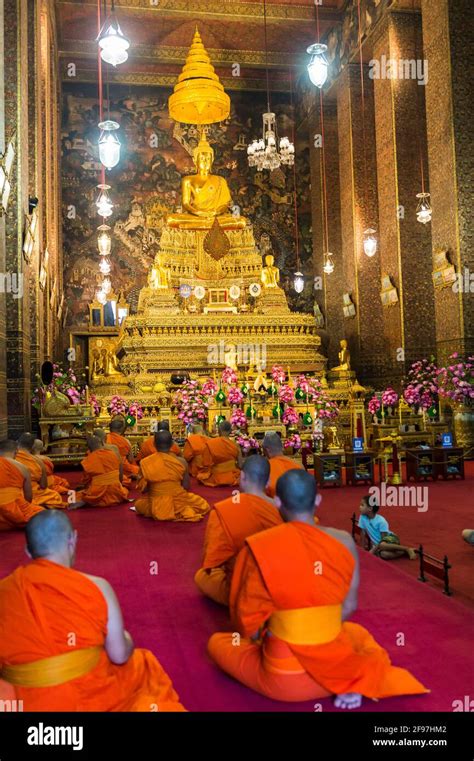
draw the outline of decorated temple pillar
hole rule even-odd
[[[430,0],[421,0],[422,11],[424,54],[429,66],[429,77],[426,89],[426,111],[431,200],[433,209],[433,216],[431,224],[434,264],[436,269],[436,259],[444,251],[456,269],[458,279],[454,285],[435,288],[435,319],[438,362],[443,363],[452,352],[472,352],[474,348],[474,230],[473,207],[474,181],[472,161],[472,126],[474,122],[474,100],[472,96],[472,67],[469,63],[473,44],[472,24],[467,23],[473,8],[470,0],[437,0],[435,14]]]
[[[7,433],[7,402],[6,379],[6,295],[3,289],[0,293],[0,438],[4,438]],[[5,134],[5,100],[4,77],[4,0],[0,0],[0,49],[2,52],[0,55],[0,154],[5,154],[6,145]],[[0,214],[0,273],[6,273],[5,248],[5,219],[4,214]]]
[[[422,177],[427,188],[424,93],[425,89],[420,19],[417,14],[391,13],[383,19],[374,33],[373,58],[370,65],[374,83],[380,237],[380,258],[382,282],[379,287],[383,301],[383,325],[391,377],[395,380],[403,376],[412,362],[423,357],[429,357],[435,350],[433,284],[432,280],[430,224],[422,224],[417,219],[417,193],[422,192]]]
[[[358,377],[365,382],[380,385],[388,370],[384,343],[382,310],[381,301],[373,296],[380,292],[380,258],[378,254],[370,259],[363,252],[363,232],[369,227],[377,228],[378,221],[373,91],[372,82],[368,76],[368,69],[364,66],[364,120],[362,120],[362,93],[360,67],[351,63],[343,72],[337,84],[337,103],[341,228],[344,294],[345,302],[341,299],[340,308],[344,316],[345,335],[348,340],[354,367]]]

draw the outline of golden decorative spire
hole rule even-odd
[[[211,63],[210,58],[203,44],[197,26],[192,43],[184,66],[168,102],[170,117],[178,122],[190,124],[210,124],[223,121],[230,115],[230,100],[223,87]]]

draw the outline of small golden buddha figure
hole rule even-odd
[[[246,218],[229,213],[229,207],[233,204],[229,188],[225,178],[211,174],[212,165],[214,160],[214,151],[203,132],[198,145],[193,151],[193,160],[196,167],[196,174],[185,176],[182,180],[182,206],[185,211],[170,215],[167,220],[167,224],[171,227],[185,229],[210,228],[215,218],[225,228],[244,228],[247,224]]]
[[[253,387],[255,391],[260,392],[261,390],[266,391],[268,387],[268,383],[266,377],[266,373],[262,370],[260,366],[257,366],[257,376],[254,382]]]
[[[118,366],[118,361],[115,353],[105,348],[102,349],[102,353],[104,368],[104,375],[107,377],[118,375],[122,375]]]
[[[154,290],[168,288],[170,284],[170,270],[162,265],[161,259],[160,255],[157,255],[148,276],[148,286]]]
[[[341,348],[338,354],[338,356],[341,364],[333,368],[332,367],[332,372],[343,372],[350,371],[350,353],[348,347],[347,340],[341,338],[340,345]]]
[[[267,254],[265,257],[265,266],[262,270],[261,275],[261,281],[266,288],[274,288],[279,287],[280,276],[280,272],[278,268],[274,264],[274,256],[271,254]]]

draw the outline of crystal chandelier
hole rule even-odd
[[[430,222],[432,217],[432,209],[430,203],[430,193],[422,192],[417,194],[416,198],[420,199],[417,208],[416,213],[417,217],[417,221],[423,224],[426,224]]]
[[[130,42],[123,34],[114,12],[114,1],[112,0],[111,14],[107,18],[103,26],[97,39],[99,45],[101,58],[104,62],[109,63],[115,67],[125,62],[128,58],[128,49],[130,46]]]
[[[304,277],[302,272],[298,271],[294,274],[294,279],[293,283],[294,287],[295,290],[298,294],[302,292],[304,288]]]
[[[276,130],[276,120],[274,112],[267,112],[263,114],[263,134],[262,138],[254,140],[250,143],[247,150],[249,167],[256,167],[259,172],[265,169],[273,170],[279,168],[281,164],[291,166],[294,164],[294,145],[287,137],[283,137],[278,141]]]
[[[111,228],[107,225],[103,224],[98,227],[99,234],[97,239],[99,254],[104,257],[110,256],[111,251],[111,237],[109,233]]]
[[[369,228],[364,231],[364,235],[363,246],[365,254],[370,258],[376,254],[377,248],[377,239],[375,236],[376,231],[372,228]]]
[[[100,262],[99,265],[99,270],[102,275],[109,275],[111,271],[111,265],[110,260],[106,257],[102,257]]]
[[[323,254],[324,259],[323,270],[325,274],[332,274],[333,271],[335,266],[332,260],[333,255],[331,252],[327,252]]]
[[[109,170],[116,166],[119,162],[120,158],[120,151],[121,145],[116,132],[119,128],[119,124],[115,121],[109,119],[100,122],[98,126],[101,131],[98,143],[99,151],[99,157],[102,164]]]
[[[106,184],[99,184],[97,186],[100,192],[97,198],[96,203],[97,210],[99,215],[105,218],[109,217],[113,212],[113,204],[108,194],[108,190],[110,190],[110,186]]]
[[[316,43],[307,48],[307,53],[311,55],[311,58],[307,66],[308,73],[311,81],[317,88],[322,88],[327,79],[329,65],[325,53],[328,47],[324,44]]]

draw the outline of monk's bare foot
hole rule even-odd
[[[131,506],[130,505],[129,510],[136,512],[136,510],[135,506]]]
[[[355,693],[346,693],[335,696],[334,703],[335,707],[337,708],[350,710],[355,709],[360,707],[362,703],[362,695]]]
[[[408,556],[410,560],[414,560],[417,558],[417,554],[415,550],[411,548],[410,547],[407,551]]]
[[[87,504],[83,501],[79,501],[77,502],[69,503],[67,507],[67,510],[75,510],[83,507]]]
[[[134,499],[127,499],[126,502],[130,503],[134,503]]]

